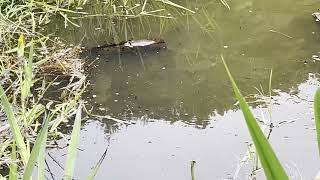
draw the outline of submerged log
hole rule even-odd
[[[161,39],[157,39],[153,40],[144,39],[142,40],[132,40],[121,42],[117,44],[106,44],[102,46],[95,47],[90,50],[92,56],[93,55],[114,55],[121,54],[139,54],[137,53],[145,54],[158,52],[162,50],[167,48],[165,41]]]

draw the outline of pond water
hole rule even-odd
[[[320,67],[320,62],[313,59],[318,54],[320,41],[320,26],[311,15],[320,8],[320,2],[312,0],[296,1],[282,0],[257,1],[249,0],[228,2],[230,10],[219,1],[183,1],[179,3],[197,12],[196,13],[169,11],[176,19],[166,19],[154,17],[144,17],[113,22],[103,17],[86,18],[78,21],[80,28],[70,27],[64,29],[59,25],[52,23],[50,29],[70,43],[81,43],[88,48],[112,42],[118,42],[130,39],[146,39],[161,38],[165,40],[167,45],[166,50],[139,55],[88,56],[86,60],[94,64],[87,69],[89,84],[85,98],[95,114],[108,115],[125,121],[125,124],[101,118],[91,119],[83,125],[81,133],[80,149],[76,165],[75,179],[84,179],[101,157],[105,157],[95,179],[131,180],[190,179],[190,161],[196,161],[195,169],[196,179],[248,179],[255,163],[250,160],[243,162],[251,142],[243,116],[237,104],[221,60],[222,53],[243,94],[247,96],[257,119],[274,124],[270,137],[270,141],[291,179],[313,179],[320,169],[313,118],[312,103],[315,90],[319,87],[318,74]],[[56,161],[64,163],[66,149],[54,149],[49,151]],[[48,160],[54,177],[61,177],[63,172],[56,162]],[[269,81],[272,68],[272,99],[268,98],[269,94]],[[88,7],[89,11],[103,9],[103,4]],[[257,179],[265,179],[262,170],[256,172]]]

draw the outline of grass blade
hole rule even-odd
[[[275,179],[284,180],[288,180],[288,176],[287,175],[275,154],[270,144],[255,119],[248,105],[243,97],[234,80],[222,55],[221,56],[222,60],[230,80],[236,97],[238,99],[240,106],[241,109],[245,118],[246,123],[255,146],[258,153],[259,158],[263,167],[265,174],[268,180],[277,180]]]
[[[87,176],[87,180],[93,180],[95,177],[97,173],[105,158],[107,154],[109,147],[110,144],[109,143],[105,150],[103,154],[96,165],[95,166],[91,171],[88,177]]]
[[[74,123],[73,128],[71,135],[71,138],[68,150],[66,163],[65,167],[64,178],[66,180],[71,180],[73,175],[75,164],[76,157],[77,153],[77,147],[79,143],[80,132],[81,124],[81,119],[82,105],[80,102],[80,104],[77,111]]]
[[[220,0],[221,3],[229,10],[230,10],[230,7],[228,3],[224,0]]]
[[[48,122],[50,122],[46,120],[44,123],[44,124],[43,128],[42,128],[40,133],[36,140],[36,141],[32,149],[32,151],[26,167],[24,171],[24,172],[22,180],[30,180],[30,179],[32,175],[33,169],[38,158],[41,150],[44,148],[46,143],[48,130]],[[43,158],[42,156],[41,158]]]
[[[173,2],[169,0],[156,0],[161,2],[163,2],[161,3],[167,4],[174,7],[182,9],[188,11],[192,13],[195,13],[195,11],[193,11],[187,8]]]
[[[319,88],[316,92],[314,99],[314,112],[316,128],[317,135],[317,139],[319,155],[320,155],[320,90]]]
[[[45,154],[46,146],[46,142],[48,131],[48,125],[47,125],[45,133],[46,133],[44,139],[42,143],[39,151],[38,162],[38,180],[44,180],[45,176],[45,159],[46,155]],[[48,116],[45,115],[44,121],[49,122],[49,119],[45,118]]]
[[[191,179],[194,180],[195,180],[195,165],[196,161],[191,161]]]
[[[30,90],[32,85],[32,77],[33,61],[34,45],[32,40],[31,42],[29,56],[28,61],[24,60],[24,76],[23,83],[21,89],[21,98],[23,103],[30,94]]]
[[[16,150],[16,146],[15,142],[13,142],[12,147],[11,157],[11,161],[12,161],[10,165],[9,180],[17,180],[17,166],[16,161],[17,157],[16,152],[17,154]]]
[[[24,37],[22,33],[19,37],[18,41],[18,45],[17,52],[18,57],[23,57],[24,55],[24,51],[25,47],[24,42]]]
[[[25,142],[24,143],[24,139],[22,135],[16,119],[12,108],[10,103],[9,102],[4,90],[0,84],[0,100],[7,118],[12,132],[17,145],[20,151],[20,154],[23,162],[26,166],[29,157]]]

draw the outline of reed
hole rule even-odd
[[[230,80],[236,97],[239,102],[240,107],[243,114],[250,134],[255,146],[259,159],[261,163],[266,176],[268,180],[280,179],[282,180],[289,179],[285,171],[273,150],[272,146],[271,146],[257,122],[252,113],[247,103],[241,93],[236,83],[231,74],[225,61],[223,56],[221,54],[221,58]]]

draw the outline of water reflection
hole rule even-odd
[[[220,4],[208,2],[202,7],[198,3],[199,12],[193,16],[189,14],[180,16],[178,23],[168,23],[164,31],[159,29],[159,21],[170,21],[151,18],[146,22],[148,28],[141,29],[141,23],[137,19],[122,21],[118,24],[113,24],[111,29],[117,32],[124,27],[130,27],[132,30],[117,34],[118,41],[128,39],[128,32],[135,38],[145,38],[159,36],[163,37],[168,45],[168,50],[163,52],[150,54],[141,58],[137,55],[105,56],[96,61],[97,68],[88,71],[90,81],[92,85],[88,88],[87,97],[96,109],[107,109],[106,113],[122,118],[139,117],[146,116],[150,118],[172,121],[182,120],[188,123],[195,123],[201,127],[206,127],[208,117],[215,114],[222,114],[226,111],[234,108],[235,101],[222,65],[220,59],[220,53],[224,55],[244,94],[257,94],[256,87],[267,95],[270,71],[273,68],[272,87],[284,91],[294,88],[298,84],[306,80],[309,72],[317,72],[320,66],[315,62],[310,61],[310,57],[318,51],[317,47],[320,28],[314,23],[310,14],[313,10],[308,6],[303,6],[300,2],[292,3],[288,6],[279,6],[273,8],[274,2],[247,2],[233,2],[231,11],[222,8]],[[92,26],[82,26],[82,31],[94,33],[86,36],[88,47],[96,46],[106,40],[109,35],[91,28],[111,27],[108,23],[99,19],[89,21],[99,21],[99,23],[91,22]],[[67,34],[67,38],[80,39],[82,32],[78,34]],[[87,61],[92,61],[98,57],[90,55]],[[304,8],[298,12],[294,11],[297,7]],[[82,20],[83,25],[89,20]],[[112,41],[117,41],[114,37]]]
[[[196,160],[196,177],[200,179],[247,179],[252,170],[252,161],[241,162],[245,157],[250,138],[240,110],[228,110],[223,116],[217,115],[210,117],[209,127],[202,129],[195,128],[180,121],[173,123],[163,120],[135,120],[136,124],[128,126],[121,125],[119,129],[115,130],[106,122],[88,121],[81,132],[80,150],[75,171],[75,179],[82,179],[88,175],[92,166],[93,168],[108,147],[108,152],[97,174],[96,179],[190,179],[190,160]],[[278,96],[272,97],[275,103],[272,107],[272,120],[275,125],[279,125],[274,128],[270,140],[273,146],[291,179],[312,179],[318,170],[318,156],[314,126],[312,108],[313,93],[320,84],[318,79],[311,73],[307,81],[299,85],[297,89],[299,93],[292,93],[279,92]],[[65,158],[66,149],[52,149],[50,152],[56,161],[63,163]],[[254,115],[260,119],[269,117],[267,108],[258,107],[253,109]],[[63,171],[49,158],[48,162],[55,178],[62,177]],[[263,171],[257,171],[258,179],[264,179]]]
[[[220,60],[220,54],[223,54],[243,94],[251,97],[261,93],[268,96],[270,71],[273,70],[272,82],[273,96],[272,117],[275,123],[292,122],[274,130],[271,141],[281,160],[285,162],[291,175],[298,169],[306,179],[312,178],[317,170],[315,161],[317,156],[315,140],[315,133],[313,129],[312,114],[309,110],[312,106],[313,92],[319,86],[318,79],[309,75],[320,71],[320,63],[311,61],[311,56],[319,51],[320,26],[313,21],[311,14],[320,4],[311,0],[297,1],[256,1],[250,0],[229,2],[231,10],[226,9],[219,1],[182,1],[180,2],[190,8],[198,9],[195,16],[187,13],[177,14],[177,20],[167,20],[156,18],[133,19],[116,22],[103,18],[83,19],[79,21],[81,28],[78,32],[59,29],[59,34],[69,42],[76,43],[82,41],[84,46],[93,47],[108,41],[115,42],[133,38],[133,39],[161,37],[166,40],[168,46],[167,50],[141,57],[137,55],[99,56],[84,53],[90,63],[94,61],[94,67],[87,70],[90,85],[85,96],[95,112],[134,121],[138,124],[127,126],[119,126],[114,133],[114,122],[106,121],[89,123],[84,127],[82,141],[86,151],[81,152],[80,165],[76,173],[76,177],[86,177],[84,169],[90,169],[95,162],[92,153],[98,159],[105,149],[108,140],[105,136],[112,136],[109,157],[102,166],[97,178],[120,179],[189,179],[189,161],[195,159],[199,162],[198,179],[232,178],[238,162],[238,156],[242,156],[250,139],[243,120],[230,87],[230,84]],[[239,174],[239,179],[247,178],[247,170]],[[256,104],[251,104],[259,116],[259,109]],[[55,153],[60,158],[59,154],[65,151]],[[305,162],[311,163],[308,167]]]

